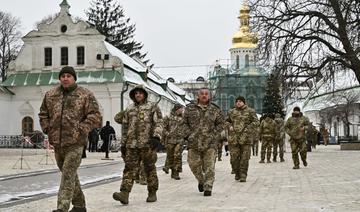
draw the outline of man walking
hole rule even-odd
[[[304,166],[306,167],[308,164],[306,160],[307,155],[306,138],[306,132],[307,128],[309,125],[309,121],[306,117],[302,116],[302,114],[299,107],[294,107],[293,112],[291,117],[286,121],[285,128],[286,133],[290,136],[290,141],[292,152],[292,160],[293,158],[294,165],[293,169],[299,169],[299,158],[298,154],[300,153],[301,158]]]
[[[232,169],[235,173],[235,180],[239,180],[241,182],[246,182],[250,156],[251,156],[251,148],[253,140],[253,136],[258,132],[259,122],[256,114],[254,110],[246,105],[245,97],[239,96],[235,102],[235,107],[228,112],[227,123],[230,127],[229,134],[233,143],[230,147],[232,156],[231,157],[231,163]]]
[[[183,115],[184,107],[180,104],[175,104],[172,110],[170,115],[164,119],[164,125],[165,145],[167,154],[168,166],[171,170],[171,178],[176,180],[180,180],[179,172],[181,171],[182,163],[182,149],[184,141],[182,128],[183,122]]]
[[[76,74],[73,67],[67,66],[62,68],[59,74],[60,85],[52,89],[46,93],[41,106],[39,116],[41,126],[44,133],[48,135],[49,143],[54,146],[56,163],[61,172],[61,181],[58,193],[57,209],[52,212],[68,212],[71,202],[73,205],[71,212],[86,212],[85,198],[80,186],[77,170],[80,165],[83,150],[87,143],[88,134],[92,129],[100,126],[101,117],[98,104],[92,92],[76,84]]]
[[[267,163],[271,163],[271,156],[273,144],[276,137],[276,125],[275,121],[271,118],[269,114],[265,115],[265,119],[262,120],[260,126],[260,130],[261,150],[261,159],[258,163],[264,163],[265,161],[265,154],[267,159]]]
[[[157,158],[156,148],[160,142],[162,131],[162,115],[158,105],[147,101],[148,93],[142,86],[137,86],[131,90],[129,95],[133,102],[124,112],[122,120],[122,131],[121,150],[122,154],[125,154],[125,167],[123,171],[123,177],[120,189],[120,192],[113,192],[113,199],[119,201],[123,204],[129,204],[129,193],[131,192],[139,167],[141,161],[143,161],[147,182],[148,196],[146,200],[148,202],[153,202],[157,201],[156,193],[158,189],[158,179],[155,165]]]
[[[188,162],[191,170],[198,182],[198,188],[199,192],[204,192],[204,196],[211,196],[213,184],[215,177],[215,159],[217,152],[217,143],[220,136],[220,133],[223,129],[223,125],[224,121],[220,109],[215,105],[210,102],[210,91],[206,88],[199,89],[197,101],[188,104],[185,110],[184,117],[185,136],[188,141]]]
[[[285,162],[284,157],[284,144],[285,136],[284,125],[284,121],[279,113],[278,112],[275,116],[276,130],[276,137],[274,142],[273,153],[273,161],[276,162],[277,162],[278,149],[279,149],[279,152],[280,162]]]

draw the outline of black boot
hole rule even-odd
[[[86,212],[87,211],[85,207],[78,207],[74,206],[69,212]]]
[[[203,184],[198,184],[198,188],[199,192],[204,192],[204,189]]]

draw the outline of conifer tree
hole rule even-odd
[[[134,37],[136,28],[135,25],[130,23],[130,18],[127,18],[124,13],[124,10],[120,4],[115,0],[93,0],[90,2],[90,6],[86,12],[87,18],[88,16],[88,21],[91,25],[95,26],[98,31],[106,37],[105,40],[123,52],[131,57],[136,57],[142,61],[146,65],[150,60],[145,60],[146,54],[140,52],[143,46],[144,45],[140,42],[135,41]]]
[[[275,74],[270,74],[270,76],[268,77],[266,86],[264,99],[263,102],[263,115],[274,115],[278,113],[283,117],[285,116],[284,111],[284,106],[282,98],[280,94],[280,82],[276,76]]]

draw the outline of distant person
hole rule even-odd
[[[329,133],[327,129],[323,126],[320,128],[320,132],[322,136],[324,143],[325,147],[326,146],[328,145],[329,137]]]
[[[278,149],[279,151],[280,162],[284,162],[284,149],[285,137],[284,124],[285,126],[284,120],[279,113],[277,113],[274,120],[276,124],[276,137],[274,141],[273,152],[273,161],[275,162],[277,161]]]
[[[271,157],[273,145],[276,138],[276,122],[272,119],[270,114],[267,114],[260,124],[260,130],[259,130],[261,145],[261,159],[258,163],[264,163],[265,161],[265,157],[266,155],[267,163],[271,163]]]
[[[301,159],[305,167],[308,165],[307,160],[307,156],[306,135],[306,131],[309,125],[309,119],[302,115],[302,114],[299,107],[294,107],[293,112],[291,117],[286,121],[285,128],[286,133],[290,136],[290,141],[292,152],[292,157],[294,164],[293,170],[294,169],[299,169],[299,163],[300,165],[298,153],[299,154],[300,152]]]
[[[109,121],[106,121],[106,125],[101,129],[100,133],[100,137],[103,141],[103,144],[101,148],[102,151],[105,152],[105,158],[109,158],[109,151],[110,147],[109,145],[113,137],[114,139],[115,137],[115,131],[113,127],[111,126]]]
[[[48,135],[48,140],[50,144],[54,146],[56,163],[61,172],[61,181],[58,193],[57,209],[52,212],[68,212],[71,202],[74,206],[71,211],[86,212],[85,198],[81,188],[77,172],[78,167],[80,166],[83,150],[87,143],[87,136],[91,129],[100,126],[101,115],[99,111],[99,106],[92,92],[76,84],[76,74],[73,67],[67,66],[62,68],[59,74],[60,85],[52,89],[46,93],[40,108],[39,116],[40,124],[44,133]]]
[[[99,136],[97,128],[94,128],[94,129],[90,131],[88,137],[89,143],[89,147],[88,151],[91,152],[97,152],[97,148],[99,139]]]
[[[166,149],[167,156],[166,159],[168,164],[165,163],[165,170],[167,165],[171,170],[171,178],[176,180],[180,180],[179,174],[182,168],[182,150],[184,142],[183,131],[183,119],[184,105],[176,103],[171,111],[170,115],[164,118],[164,133],[163,131],[164,138],[163,138]],[[167,172],[164,170],[165,174]]]

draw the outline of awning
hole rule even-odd
[[[10,75],[1,85],[6,87],[25,86],[36,86],[53,85],[59,83],[58,76],[59,72],[43,72],[41,73],[18,73]],[[77,71],[77,84],[92,84],[113,83],[119,83],[123,82],[123,78],[120,72],[116,70],[98,70],[94,71]]]

